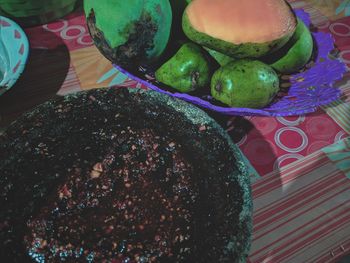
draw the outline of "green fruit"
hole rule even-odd
[[[170,0],[173,12],[172,34],[174,39],[185,39],[186,37],[183,32],[182,27],[182,18],[184,11],[187,6],[192,0]],[[222,66],[234,60],[230,57],[215,50],[204,47],[204,48],[215,60],[218,64]]]
[[[206,87],[209,87],[210,83],[210,79],[212,71],[211,69],[210,62],[206,57],[204,52],[205,52],[202,48],[193,43],[186,43],[181,47],[175,55],[158,69],[155,74],[157,80],[182,92],[189,92]]]
[[[274,69],[282,73],[288,74],[296,72],[305,66],[310,59],[312,55],[313,51],[313,39],[311,34],[305,23],[298,18],[298,24],[295,32],[292,38],[289,43],[274,55],[272,53],[271,57],[277,57],[278,59],[274,61],[270,64]]]
[[[172,17],[172,13],[170,4],[168,0],[150,0],[146,1],[142,0],[98,0],[84,0],[84,8],[90,33],[96,45],[103,54],[111,61],[119,65],[127,67],[131,65],[136,65],[140,63],[149,63],[154,61],[160,57],[168,43],[170,33]]]
[[[269,66],[260,61],[244,59],[231,62],[217,70],[213,75],[211,82],[211,93],[214,98],[232,107],[262,108],[270,103],[277,93],[279,89],[279,79],[275,71]]]
[[[294,33],[297,23],[296,18],[291,8],[285,0],[266,0],[262,1],[250,0],[222,0],[218,1],[206,0],[197,0],[191,2],[187,7],[184,12],[182,23],[183,30],[186,36],[191,40],[201,45],[220,52],[234,58],[257,58],[279,49],[287,43]]]
[[[220,66],[223,66],[229,63],[230,62],[234,61],[234,58],[228,56],[215,50],[204,47],[204,48],[215,60]]]

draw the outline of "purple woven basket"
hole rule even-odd
[[[139,67],[136,72],[129,72],[114,64],[117,69],[128,76],[128,77],[137,81],[151,89],[183,100],[213,111],[228,115],[247,116],[247,115],[262,116],[284,116],[299,115],[314,112],[319,106],[328,104],[340,97],[341,91],[333,86],[335,82],[343,78],[346,68],[345,64],[339,60],[329,55],[334,49],[334,40],[331,34],[317,32],[312,33],[317,47],[317,54],[314,59],[314,63],[304,71],[290,76],[288,86],[290,86],[287,94],[280,93],[273,103],[266,107],[261,109],[224,107],[216,105],[213,99],[208,95],[199,97],[183,93],[172,92],[163,84],[155,80],[153,71],[144,67]],[[299,9],[294,11],[298,17],[303,20],[308,27],[310,27],[311,21],[309,15],[304,11]]]

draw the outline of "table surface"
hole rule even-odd
[[[247,162],[251,177],[254,202],[254,223],[252,247],[249,262],[334,262],[350,252],[350,93],[350,74],[347,74],[341,84],[344,96],[340,99],[310,115],[284,118],[256,117],[237,118],[208,113],[223,126],[240,148]],[[22,113],[51,98],[78,91],[115,85],[122,87],[140,87],[142,85],[130,79],[112,67],[110,62],[103,57],[94,46],[87,30],[82,12],[78,11],[60,20],[46,25],[25,29],[31,44],[30,57],[24,73],[18,82],[11,90],[0,97],[0,125],[2,129]],[[313,23],[320,31],[332,33],[340,52],[338,57],[350,66],[350,16],[350,0],[306,0],[304,1],[290,1],[294,8],[302,8],[310,14]]]

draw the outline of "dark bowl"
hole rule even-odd
[[[23,238],[28,234],[28,222],[37,216],[53,197],[59,185],[66,181],[72,169],[91,167],[105,156],[107,150],[118,141],[117,129],[150,129],[154,135],[169,138],[181,146],[183,157],[193,166],[194,172],[191,178],[199,193],[191,219],[196,228],[191,239],[191,258],[198,262],[244,262],[250,249],[252,217],[252,202],[249,178],[240,152],[222,128],[204,112],[188,103],[156,92],[137,89],[122,89],[108,88],[76,93],[47,102],[21,117],[8,128],[0,137],[0,185],[1,189],[0,238],[0,254],[3,262],[31,262],[29,254],[39,262],[44,262],[45,255],[38,253],[34,246],[30,251]],[[98,208],[92,206],[89,213],[99,215]],[[163,259],[156,262],[189,262],[187,261],[167,261]],[[80,211],[72,209],[71,213],[83,213],[85,208]],[[162,176],[159,172],[150,176]],[[45,262],[57,262],[45,259]]]

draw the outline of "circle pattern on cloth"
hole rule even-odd
[[[302,155],[293,153],[288,153],[290,154],[281,155],[283,156],[278,157],[274,164],[274,170],[281,168],[281,167],[291,163],[294,162],[291,160],[298,160],[304,158]],[[285,161],[289,160],[288,161],[288,162]]]
[[[332,138],[334,138],[334,136],[336,132],[336,127],[332,121],[325,117],[314,117],[316,118],[309,119],[306,124],[306,130],[307,134],[318,140],[326,140]]]
[[[305,117],[304,115],[300,115],[296,120],[288,120],[292,118],[290,117],[288,117],[288,119],[284,117],[277,117],[277,120],[282,124],[288,126],[297,126],[305,121]]]
[[[316,141],[312,143],[308,146],[307,151],[307,153],[308,155],[321,149],[329,145],[330,145],[330,143],[326,141]]]
[[[275,130],[277,126],[277,122],[274,118],[264,117],[253,117],[251,120],[251,122],[253,122],[257,131],[258,131],[263,135],[269,134],[270,133]]]
[[[89,46],[93,44],[94,43],[86,29],[83,25],[69,25],[68,21],[64,20],[61,19],[54,23],[49,24],[41,26],[46,30],[55,33],[59,33],[61,38],[64,40],[69,41],[76,40],[76,42],[80,45],[85,46]]]
[[[338,142],[343,139],[347,137],[348,136],[350,135],[348,135],[343,131],[341,131],[337,133],[335,137],[334,142]]]
[[[349,64],[350,64],[350,50],[344,50],[340,52],[339,55],[339,56],[344,63]]]
[[[329,27],[330,31],[334,34],[341,37],[346,37],[350,36],[350,26],[346,24],[338,22],[334,23],[332,23]]]
[[[86,29],[82,26],[78,25],[72,25],[62,30],[61,34],[62,38],[66,40],[70,40],[78,38],[82,36],[86,33]],[[77,33],[79,34],[76,34]]]
[[[89,34],[87,34],[80,36],[77,40],[77,42],[81,45],[90,45],[94,43],[92,39]]]
[[[48,31],[56,33],[62,31],[60,30],[66,29],[68,25],[68,21],[64,20],[59,20],[55,23],[43,25],[43,28],[47,30]],[[62,26],[61,24],[62,22]]]
[[[308,143],[308,138],[304,131],[298,128],[294,127],[285,127],[280,129],[275,133],[276,134],[274,138],[277,146],[286,151],[292,153],[297,153],[303,150],[307,147]],[[291,145],[287,145],[287,143],[290,144],[299,144],[299,146]],[[286,135],[282,139],[282,134]]]
[[[257,165],[267,165],[273,163],[273,162],[276,158],[276,150],[275,146],[271,144],[267,141],[262,139],[255,139],[247,143],[244,149],[244,153],[251,163]]]

